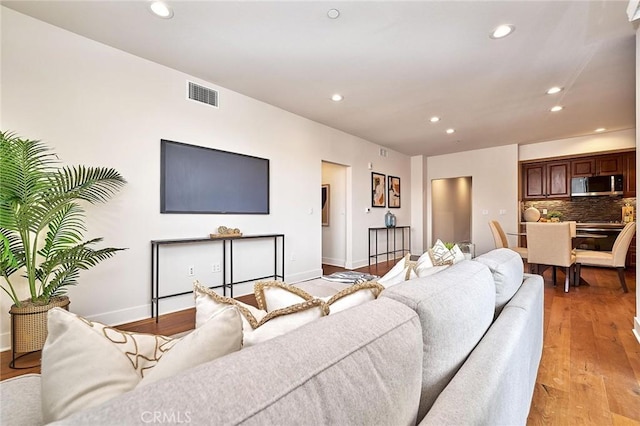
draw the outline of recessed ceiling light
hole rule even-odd
[[[448,134],[452,134],[456,131],[452,128],[450,128],[446,130],[446,133]]]
[[[563,88],[555,86],[556,87],[552,87],[545,92],[548,94],[554,94],[558,93],[563,90]]]
[[[440,117],[434,116],[430,118],[430,120],[432,123],[436,123],[436,122],[440,121]]]
[[[339,102],[343,100],[343,96],[339,94],[336,94],[332,95],[331,99],[336,102]]]
[[[495,39],[499,39],[505,37],[509,35],[514,31],[515,31],[515,26],[508,24],[504,24],[506,25],[501,25],[495,28],[491,34],[490,33],[490,38]]]
[[[340,15],[340,11],[334,8],[335,9],[331,9],[327,12],[327,16],[331,19],[337,19]]]
[[[150,10],[157,16],[165,19],[169,19],[173,17],[173,10],[169,6],[164,3],[160,1],[154,1],[149,4]]]
[[[599,128],[595,129],[595,132],[599,132],[598,133],[606,131],[606,128],[600,127],[602,128]]]
[[[552,112],[557,112],[563,110],[563,107],[558,105],[553,107],[549,110]]]

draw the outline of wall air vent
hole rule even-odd
[[[196,84],[192,82],[188,81],[188,99],[207,104],[214,107],[218,108],[218,92],[215,90]]]

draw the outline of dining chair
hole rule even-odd
[[[539,273],[539,265],[564,268],[565,276],[564,291],[568,293],[574,265],[576,261],[576,257],[575,253],[572,249],[572,227],[569,222],[547,223],[532,222],[526,224],[527,243],[528,253],[528,262],[532,271],[535,269],[536,273]],[[553,280],[555,286],[555,269],[554,267]]]
[[[495,248],[508,248],[512,250],[517,252],[523,259],[527,259],[528,253],[528,249],[524,247],[513,246],[509,247],[507,237],[501,226],[499,222],[493,220],[489,221],[489,225],[492,232],[494,238]]]
[[[612,251],[576,250],[576,280],[580,280],[581,265],[588,265],[592,266],[614,268],[617,270],[619,279],[624,292],[627,293],[628,289],[626,282],[624,273],[626,256],[632,239],[636,229],[636,222],[628,222],[617,237],[612,248]]]

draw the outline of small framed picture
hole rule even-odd
[[[386,175],[374,172],[372,172],[371,180],[372,200],[372,207],[386,207]]]
[[[322,208],[321,212],[322,222],[322,226],[329,226],[330,201],[330,185],[328,184],[321,185]]]
[[[401,186],[399,177],[392,176],[388,176],[388,208],[401,208]]]

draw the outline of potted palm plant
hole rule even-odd
[[[65,294],[68,287],[77,284],[80,270],[85,270],[114,255],[120,248],[108,248],[94,249],[94,245],[103,239],[99,238],[84,240],[85,216],[82,204],[104,202],[127,182],[118,172],[110,168],[77,166],[73,167],[59,167],[57,157],[42,141],[23,139],[11,133],[0,131],[0,274],[3,279],[1,287],[11,298],[13,367],[16,353],[25,353],[40,350],[46,338],[46,312],[54,306],[67,307],[70,301]],[[26,280],[30,297],[26,300],[20,300],[17,285],[24,285]]]

